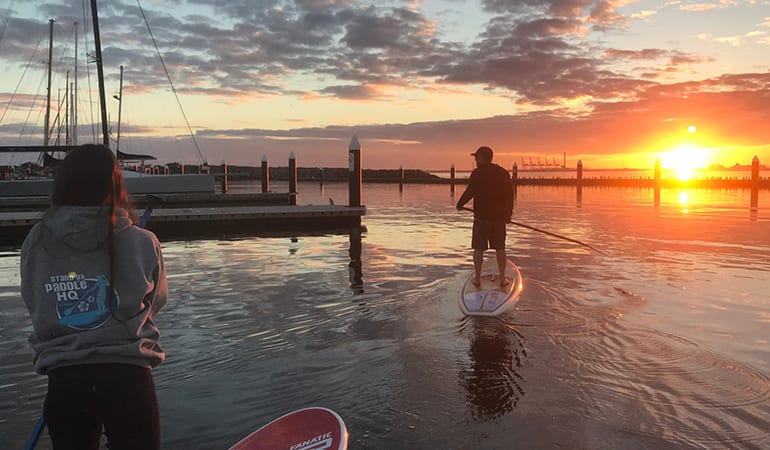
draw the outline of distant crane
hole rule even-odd
[[[550,160],[546,155],[542,157],[538,156],[533,157],[531,156],[520,156],[522,169],[541,169],[539,170],[548,169],[563,169],[567,168],[566,161],[566,151],[563,156],[563,164],[558,163],[553,155]]]

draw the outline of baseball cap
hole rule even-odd
[[[486,146],[482,146],[477,149],[476,152],[470,154],[470,155],[475,157],[480,156],[488,158],[486,159],[491,159],[493,155],[493,152],[491,148]]]

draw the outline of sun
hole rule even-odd
[[[696,170],[707,167],[709,162],[709,155],[707,151],[701,148],[689,145],[685,145],[677,148],[669,152],[662,155],[662,160],[661,164],[662,168],[671,170],[675,172],[678,179],[684,181],[692,179]]]

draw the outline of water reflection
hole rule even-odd
[[[577,207],[580,208],[582,207],[582,193],[583,195],[582,189],[582,185],[578,185],[577,187],[577,191],[576,196],[577,196],[576,200],[577,204]]]
[[[457,289],[472,265],[468,248],[472,219],[448,203],[446,185],[410,185],[404,199],[393,184],[367,185],[366,240],[345,228],[342,235],[299,236],[296,243],[284,236],[162,243],[169,274],[170,302],[158,317],[169,359],[157,368],[164,450],[221,448],[287,411],[316,403],[342,413],[350,431],[350,448],[364,449],[653,448],[770,448],[770,354],[768,350],[770,247],[767,207],[757,213],[757,222],[746,221],[749,190],[689,190],[690,214],[683,220],[675,189],[664,189],[662,206],[651,211],[650,190],[601,189],[585,186],[582,209],[575,208],[575,190],[519,186],[516,219],[591,243],[612,242],[611,255],[600,255],[536,233],[516,232],[508,242],[528,284],[520,308],[503,319],[461,319],[456,303]],[[33,331],[19,294],[18,255],[0,254],[0,341],[0,449],[21,449],[39,414],[45,392],[45,377],[34,375],[27,336]],[[304,185],[302,203],[324,204],[347,197],[346,183],[326,183],[319,199],[317,183]]]
[[[363,284],[362,265],[362,227],[354,227],[350,229],[349,236],[349,240],[350,244],[349,251],[350,260],[349,265],[349,273],[350,285],[353,292],[359,294],[364,292]]]
[[[468,353],[470,360],[469,367],[459,370],[460,382],[465,391],[467,404],[472,416],[481,421],[492,421],[509,413],[515,408],[524,394],[522,387],[523,379],[520,373],[522,359],[525,355],[523,344],[523,338],[514,328],[497,318],[468,317],[464,319],[470,323],[472,337]]]
[[[679,194],[679,202],[683,207],[682,212],[686,214],[687,213],[689,212],[688,206],[689,200],[689,196],[687,191],[681,191]]]

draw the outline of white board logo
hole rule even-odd
[[[333,443],[332,432],[328,432],[323,434],[290,446],[288,450],[325,450],[331,448]]]

